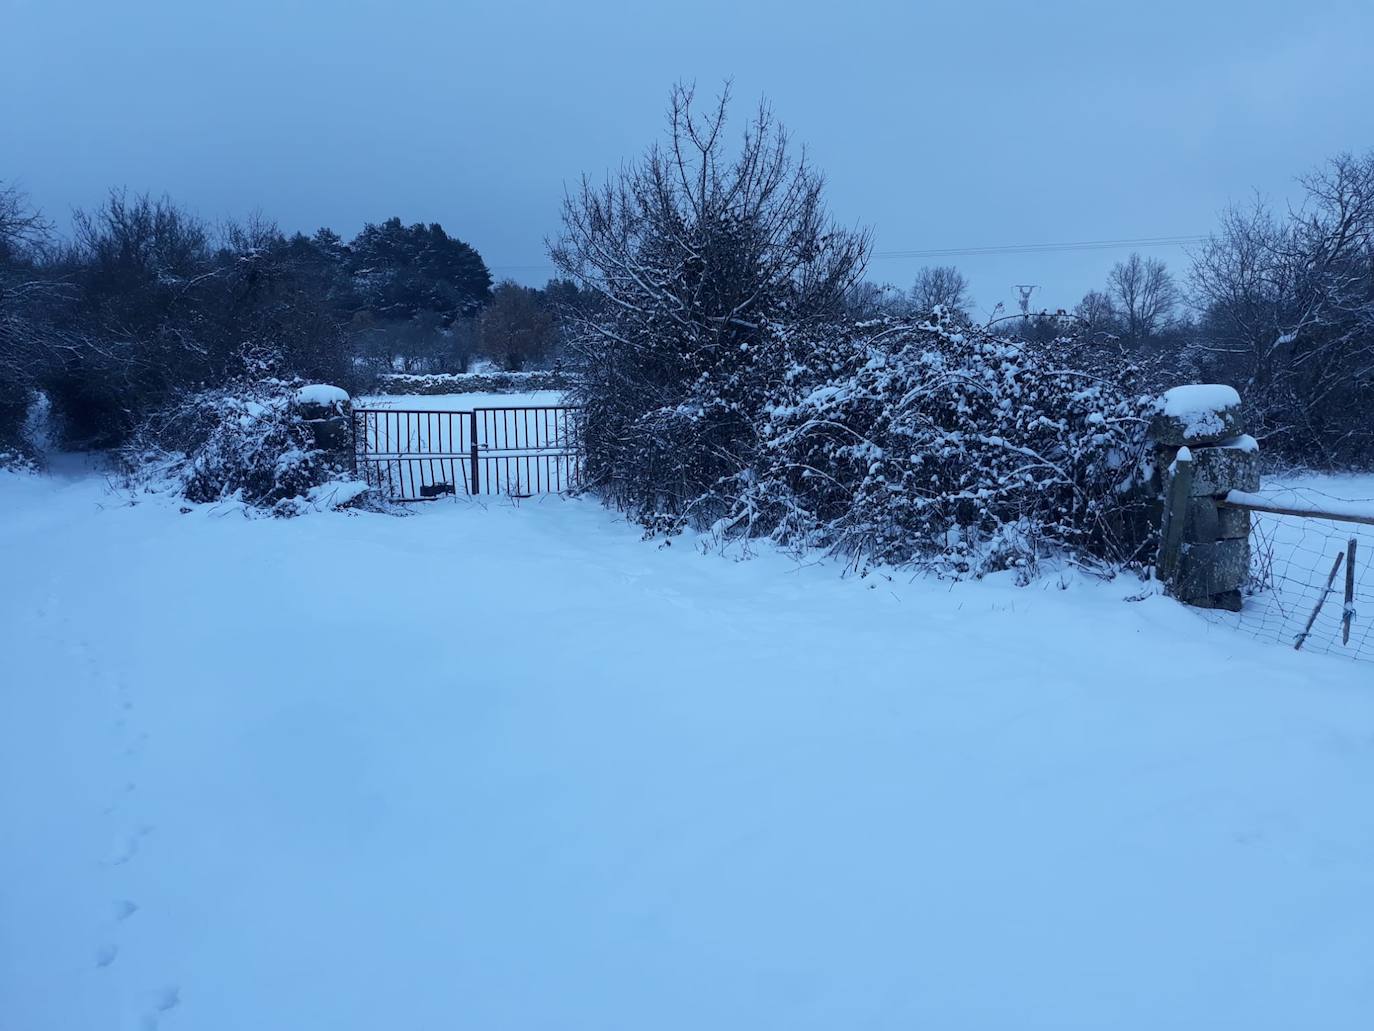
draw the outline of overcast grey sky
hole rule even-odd
[[[543,239],[556,230],[562,188],[586,171],[599,176],[661,134],[668,86],[684,78],[710,94],[732,77],[739,121],[762,94],[827,175],[831,208],[840,221],[873,227],[876,252],[1203,234],[1221,207],[1257,189],[1280,202],[1292,194],[1292,177],[1334,152],[1374,147],[1374,0],[1153,0],[1147,3],[696,0],[692,3],[391,0],[0,0],[0,179],[14,179],[62,226],[73,207],[96,204],[110,185],[167,193],[210,220],[260,209],[290,231],[328,225],[348,237],[367,220],[437,221],[478,248],[496,273],[539,283],[548,275]],[[1011,300],[1013,283],[1040,283],[1036,305],[1069,307],[1124,251],[874,259],[869,278],[906,285],[920,264],[955,262],[971,277],[980,309]],[[1148,250],[1183,270],[1179,248]]]

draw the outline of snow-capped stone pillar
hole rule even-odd
[[[1254,438],[1246,435],[1239,394],[1229,386],[1204,384],[1177,387],[1164,393],[1151,429],[1162,479],[1164,505],[1157,573],[1174,596],[1193,606],[1239,610],[1241,603],[1240,589],[1249,575],[1249,512],[1222,506],[1221,502],[1229,490],[1254,491],[1259,487],[1259,450]]]
[[[299,388],[294,397],[297,419],[311,431],[317,448],[327,454],[332,462],[342,466],[352,461],[351,414],[351,399],[347,391],[333,385],[313,384]]]

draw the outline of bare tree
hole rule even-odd
[[[918,314],[928,314],[938,307],[949,313],[966,316],[973,303],[970,295],[968,280],[953,266],[926,266],[919,270],[910,293],[911,303]]]
[[[51,228],[49,224],[40,213],[30,207],[27,197],[15,186],[0,181],[0,263],[10,263],[17,259],[21,252],[47,238]]]
[[[1104,292],[1097,290],[1090,290],[1074,309],[1074,313],[1086,331],[1094,333],[1116,332],[1119,317],[1111,298]]]
[[[126,281],[126,277],[146,277],[167,283],[207,270],[212,256],[209,231],[205,224],[166,197],[154,198],[146,194],[130,197],[124,190],[112,190],[103,205],[93,212],[77,211],[74,216],[76,243],[86,261],[98,271],[114,280]]]
[[[1180,294],[1164,263],[1154,258],[1142,259],[1138,253],[1132,253],[1126,261],[1115,264],[1108,275],[1109,295],[1119,313],[1127,341],[1134,346],[1141,346],[1170,325],[1180,302]]]
[[[41,370],[47,361],[51,334],[40,299],[51,292],[53,285],[34,268],[34,250],[46,240],[50,226],[15,187],[0,182],[0,465],[25,451],[22,429]]]
[[[544,358],[556,344],[557,332],[553,313],[539,290],[525,287],[508,280],[497,285],[479,320],[480,344],[484,353],[500,362],[506,371],[519,371],[529,363]]]
[[[235,254],[244,255],[267,251],[285,244],[285,238],[277,223],[259,210],[254,210],[244,221],[228,220],[219,228],[223,248]]]
[[[1374,460],[1374,428],[1367,413],[1374,409],[1374,154],[1358,158],[1342,154],[1299,181],[1305,192],[1304,204],[1280,217],[1258,199],[1251,207],[1226,211],[1220,228],[1193,257],[1192,284],[1202,316],[1198,353],[1217,378],[1230,378],[1242,388],[1276,449],[1292,460],[1329,466]]]
[[[573,321],[571,346],[582,372],[575,394],[582,405],[590,476],[613,501],[627,506],[648,522],[708,511],[758,442],[754,431],[762,371],[786,362],[786,326],[797,327],[838,315],[864,268],[869,236],[833,225],[822,202],[823,180],[802,155],[794,158],[786,133],[763,104],[749,122],[737,151],[729,147],[725,134],[729,90],[703,114],[690,87],[679,86],[671,93],[667,140],[599,187],[585,181],[564,203],[562,234],[550,247],[559,272],[596,297]]]

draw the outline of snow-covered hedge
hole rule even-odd
[[[324,471],[309,432],[296,421],[284,397],[244,397],[214,394],[197,397],[197,406],[206,431],[204,441],[192,453],[185,493],[189,501],[206,502],[235,497],[255,505],[268,506],[304,494],[324,479]]]
[[[733,517],[790,545],[832,547],[854,557],[898,564],[928,563],[959,574],[1028,566],[1049,552],[1116,562],[1132,561],[1145,540],[1140,518],[1147,507],[1145,436],[1154,405],[1119,361],[1102,367],[1068,341],[1029,346],[966,325],[877,323],[788,343],[791,358],[762,415],[759,453]]]
[[[614,467],[589,455],[590,468],[618,476],[619,497],[652,498],[632,509],[650,528],[672,532],[686,524],[709,526],[724,537],[766,537],[795,549],[832,548],[860,563],[911,564],[969,576],[1005,568],[1028,569],[1049,553],[1112,566],[1146,557],[1151,509],[1145,438],[1156,405],[1119,354],[1101,357],[1069,340],[1022,344],[986,330],[938,321],[881,321],[791,330],[775,326],[756,361],[727,381],[696,379],[686,400],[650,407],[634,422],[633,451],[624,450],[625,431],[588,426],[588,445],[615,437]],[[613,408],[590,399],[589,418]]]
[[[200,503],[233,500],[280,515],[294,515],[303,510],[302,500],[317,496],[320,487],[341,473],[332,467],[295,411],[295,393],[301,384],[269,379],[253,382],[243,381],[190,396],[146,421],[124,454],[136,480],[152,485],[154,481],[178,491],[189,501]]]

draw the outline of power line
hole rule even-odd
[[[945,248],[916,250],[898,250],[875,252],[871,257],[875,259],[897,259],[1039,253],[1102,250],[1132,247],[1180,246],[1204,242],[1208,238],[1204,236],[1164,236],[1158,237],[1054,243]]]
[[[1016,244],[990,246],[897,250],[875,252],[870,257],[875,260],[911,259],[1012,254],[1030,254],[1118,249],[1128,247],[1142,247],[1184,246],[1205,242],[1206,236],[1167,236],[1058,243]],[[492,272],[556,272],[552,265],[523,264],[490,266]]]

